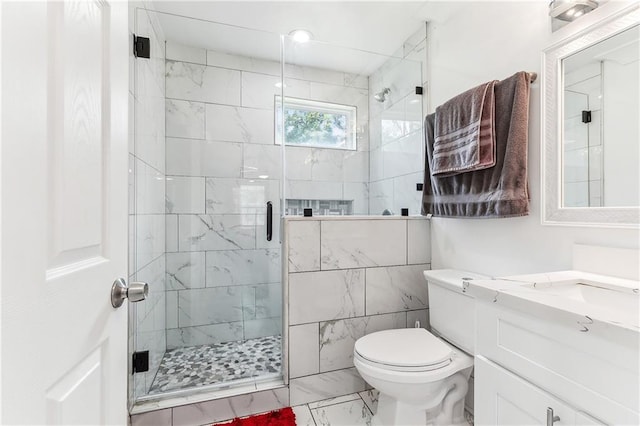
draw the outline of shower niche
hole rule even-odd
[[[401,208],[410,208],[410,214],[419,214],[421,194],[414,189],[422,179],[422,98],[415,94],[415,86],[422,86],[426,41],[425,30],[393,56],[342,48],[314,41],[300,44],[285,36],[136,8],[133,33],[150,39],[150,58],[132,58],[133,74],[129,101],[133,112],[130,150],[130,279],[150,283],[149,299],[130,310],[130,353],[149,351],[149,371],[130,374],[130,404],[135,412],[166,398],[191,398],[194,394],[231,395],[286,385],[287,356],[282,276],[281,220],[286,215],[302,215],[307,208],[315,215],[380,215],[384,209],[400,213]]]

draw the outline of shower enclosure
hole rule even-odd
[[[381,214],[385,210],[399,214],[404,207],[419,215],[420,197],[415,185],[422,182],[422,97],[418,93],[423,81],[424,33],[402,46],[396,55],[389,56],[312,42],[300,44],[285,36],[136,8],[133,34],[150,39],[150,58],[133,58],[129,109],[133,111],[130,150],[130,279],[150,283],[149,299],[130,307],[130,405],[200,393],[246,393],[255,388],[283,385],[288,378],[282,278],[281,218],[285,215],[301,215],[309,208],[314,215]],[[373,97],[384,91],[383,99]]]

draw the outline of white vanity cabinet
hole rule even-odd
[[[547,392],[481,356],[477,356],[475,360],[476,393],[475,400],[475,425],[547,425],[548,416],[551,420],[550,423],[554,425],[600,425],[604,424],[583,413],[576,410]]]
[[[500,294],[491,299],[477,300],[476,311],[475,425],[640,425],[639,400],[638,332],[593,322],[587,317],[557,316],[551,319],[548,311],[543,308],[528,311],[511,307],[506,303],[507,297]],[[561,419],[554,422],[546,420],[548,407]]]

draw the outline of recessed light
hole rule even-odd
[[[289,34],[293,39],[296,42],[301,43],[305,43],[311,40],[312,38],[312,34],[308,30],[302,29],[294,29],[296,30],[292,30]]]

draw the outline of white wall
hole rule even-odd
[[[531,2],[498,2],[432,3],[429,8],[430,19],[428,24],[430,109],[432,109],[459,93],[488,80],[505,78],[520,70],[541,72],[541,51],[552,41],[550,20],[547,13],[547,1]],[[628,248],[638,248],[639,231],[632,230],[542,226],[540,222],[541,201],[540,172],[540,80],[532,86],[531,96],[528,165],[531,205],[531,214],[526,217],[503,219],[455,219],[435,218],[432,222],[432,265],[433,269],[451,267],[493,275],[498,275],[568,269],[571,265],[571,246],[578,243]],[[557,32],[554,37],[574,31],[582,25],[579,20]]]

